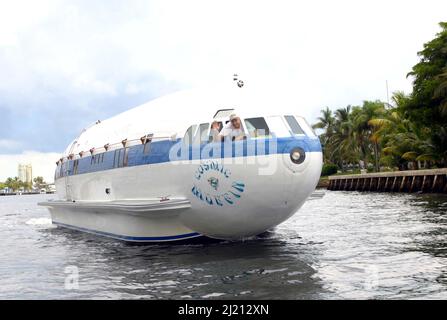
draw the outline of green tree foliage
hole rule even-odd
[[[325,162],[331,162],[331,156],[333,153],[331,141],[334,132],[335,124],[335,119],[332,114],[332,112],[327,106],[325,110],[321,110],[322,116],[318,118],[318,122],[313,125],[313,129],[323,129],[324,133],[320,135],[320,139],[321,143],[325,149],[324,158]]]
[[[402,92],[394,92],[392,99],[392,105],[386,105],[380,101],[364,101],[362,106],[349,106],[332,112],[329,108],[324,109],[314,128],[325,130],[321,136],[325,163],[337,164],[339,168],[344,169],[347,164],[364,164],[374,167],[375,171],[380,171],[381,166],[401,169],[440,166],[446,167],[447,163],[447,21],[440,23],[442,29],[433,40],[425,44],[423,50],[419,52],[420,62],[416,64],[408,75],[413,77],[413,92],[408,95]]]
[[[369,123],[370,120],[385,113],[385,108],[383,103],[379,101],[364,101],[363,106],[350,106],[338,109],[332,114],[328,108],[322,111],[322,116],[319,120],[313,127],[325,130],[321,136],[324,150],[324,158],[326,163],[336,164],[343,170],[347,164],[365,163],[376,162],[378,167],[379,160],[379,152],[378,141],[373,139],[373,132],[377,129]]]
[[[327,176],[332,175],[336,173],[337,173],[338,169],[337,165],[333,164],[324,164],[322,170],[321,176]]]
[[[6,183],[5,181],[6,186],[14,191],[15,191],[19,190],[22,186],[22,182],[20,181],[18,177],[10,178],[12,177],[8,178],[7,177]]]
[[[402,108],[404,116],[412,121],[424,135],[430,147],[426,147],[427,155],[423,156],[419,154],[420,159],[425,158],[438,163],[443,166],[447,166],[447,134],[446,130],[447,124],[447,22],[440,22],[441,30],[434,39],[424,45],[424,49],[417,54],[420,56],[420,62],[414,66],[412,71],[407,75],[413,77],[413,90],[408,102]]]
[[[3,183],[5,187],[5,188],[9,188],[13,190],[13,191],[17,191],[22,189],[25,190],[30,190],[32,189],[32,185],[31,183],[23,182],[17,177],[12,178],[10,177]]]
[[[39,176],[33,179],[34,185],[35,188],[40,190],[41,189],[45,188],[47,185],[48,184],[44,181],[43,177]]]
[[[420,57],[420,62],[416,64],[408,75],[413,77],[413,91],[410,103],[406,105],[405,111],[410,119],[430,127],[434,124],[445,124],[447,113],[446,107],[447,91],[446,77],[447,69],[447,22],[441,22],[440,25],[442,29],[433,40],[425,44],[423,50],[418,53]]]
[[[408,167],[408,163],[411,163],[413,168],[418,168],[421,161],[428,162],[433,162],[438,158],[430,141],[429,129],[419,126],[414,122],[408,119],[402,111],[407,103],[410,103],[410,97],[401,92],[396,92],[393,96],[394,107],[390,109],[381,117],[371,119],[369,123],[376,128],[375,133],[376,138],[382,151],[381,163],[386,166],[397,167],[402,170]]]

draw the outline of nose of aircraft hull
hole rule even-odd
[[[259,234],[285,221],[299,209],[314,190],[321,172],[322,160],[321,152],[307,152],[305,161],[291,167],[289,164],[290,160],[290,153],[278,154],[269,158],[277,163],[273,174],[259,174],[259,167],[249,166],[242,168],[236,166],[230,167],[234,181],[230,181],[224,188],[221,205],[207,202],[207,192],[204,190],[205,186],[196,186],[191,198],[192,208],[180,216],[184,225],[195,231],[213,238],[226,239],[238,239]],[[223,184],[218,178],[207,179],[211,187]],[[227,195],[230,202],[226,201]]]

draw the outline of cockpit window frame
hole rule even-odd
[[[295,136],[306,136],[307,134],[298,120],[298,116],[292,115],[284,115],[283,117],[285,122],[290,129],[290,133]],[[292,127],[287,117],[289,117],[293,119],[296,123],[298,126],[298,127],[302,133],[296,133]]]
[[[265,118],[266,117],[260,116],[258,117],[254,117],[241,119],[241,123],[243,123],[243,127],[245,127],[245,129],[244,131],[247,137],[247,138],[254,139],[263,139],[270,138],[272,137],[272,133]],[[258,136],[259,135],[252,136],[251,132],[248,125],[247,124],[247,120],[250,125],[254,125],[249,121],[253,119],[262,119],[264,123],[266,128],[267,128],[268,132],[267,134]],[[260,130],[259,129],[255,127],[256,130]]]
[[[288,137],[293,136],[293,132],[291,131],[289,126],[283,115],[274,115],[272,116],[265,116],[264,118],[269,128],[271,136],[275,135],[275,137]],[[279,129],[278,125],[283,127]],[[275,123],[275,121],[279,122],[280,123]]]
[[[313,129],[304,117],[296,115],[295,116],[296,120],[297,120],[300,125],[300,126],[304,131],[308,137],[312,138],[316,138],[318,137],[314,130]]]
[[[231,115],[230,114],[234,112],[236,110],[233,108],[227,108],[225,109],[221,109],[217,110],[217,111],[213,117],[213,119],[217,119],[218,114],[219,115],[219,119],[223,118],[227,118]],[[219,114],[224,112],[228,112],[228,114],[225,114],[221,116]]]

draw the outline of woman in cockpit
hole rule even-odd
[[[217,121],[213,121],[211,125],[210,134],[210,141],[213,142],[218,142],[222,141],[221,137],[219,135],[221,128],[221,123]]]

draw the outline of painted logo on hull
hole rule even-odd
[[[208,179],[208,181],[212,188],[213,188],[217,191],[219,183],[219,180],[216,178],[212,177]]]
[[[210,205],[222,206],[227,205],[234,205],[241,197],[245,189],[245,183],[238,181],[233,181],[231,178],[231,172],[220,163],[218,161],[210,160],[200,165],[195,172],[195,182],[191,190],[193,195],[198,199]]]

